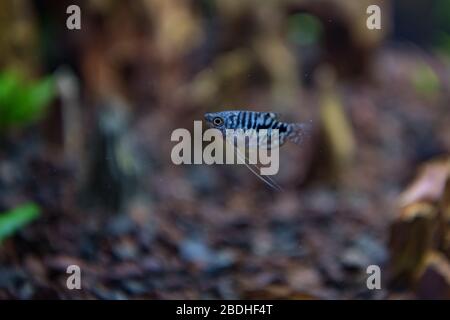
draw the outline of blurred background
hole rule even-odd
[[[93,0],[89,1],[1,0],[0,5],[0,299],[243,299],[374,299],[437,298],[450,299],[450,89],[450,2],[446,0],[265,0],[145,0],[139,1]],[[193,120],[203,120],[203,113],[233,109],[279,112],[287,122],[314,121],[313,133],[302,147],[287,143],[280,151],[280,171],[274,178],[285,191],[272,191],[243,166],[174,165],[171,160],[171,132],[178,127],[193,130]],[[371,3],[381,7],[381,30],[368,30],[366,9]],[[82,290],[69,290],[66,285],[68,265],[80,265]],[[68,30],[66,8],[75,3],[81,8],[81,30]],[[368,265],[381,267],[381,290],[369,290],[366,285]]]

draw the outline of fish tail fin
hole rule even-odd
[[[287,137],[288,140],[298,145],[302,145],[302,144],[311,134],[313,126],[312,125],[312,121],[305,123],[292,123],[289,125],[290,129],[290,132]]]

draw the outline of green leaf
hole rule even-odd
[[[29,123],[40,118],[45,112],[46,108],[53,98],[55,93],[53,79],[48,78],[26,88],[22,94],[18,99],[12,114],[12,123]]]
[[[1,214],[0,215],[0,243],[7,237],[13,234],[37,218],[40,214],[40,208],[36,204],[32,203],[27,203]]]
[[[0,74],[0,101],[2,105],[6,105],[7,104],[11,102],[7,100],[10,96],[13,91],[18,89],[19,83],[19,79],[17,75],[17,74],[10,72],[6,72],[2,74]]]
[[[0,75],[0,124],[5,124],[9,122],[10,117],[9,112],[11,108],[9,107],[14,104],[16,94],[19,90],[20,86],[20,82],[19,77],[14,73],[10,72],[6,72]]]
[[[13,72],[5,72],[0,75],[0,129],[5,128],[7,129],[13,126],[25,126],[41,118],[44,114],[56,94],[54,79],[51,77],[47,77],[37,82],[29,84],[24,81],[19,75]]]

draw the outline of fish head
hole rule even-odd
[[[215,119],[217,113],[205,113],[204,116],[204,118],[206,122],[209,127],[215,127],[214,123],[214,119]]]
[[[239,115],[239,111],[220,111],[222,112],[205,113],[204,117],[207,123],[210,127],[218,129],[222,131],[226,130],[227,129],[236,129],[238,116]]]

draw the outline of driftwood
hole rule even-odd
[[[450,173],[450,158],[440,158],[424,165],[416,179],[405,191],[400,197],[400,207],[399,214],[394,221],[391,228],[390,244],[391,260],[390,272],[392,285],[401,287],[412,286],[416,288],[416,292],[419,297],[430,298],[450,298],[450,280],[449,243]]]

